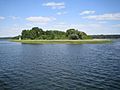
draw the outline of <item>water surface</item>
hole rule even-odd
[[[24,44],[2,40],[0,40],[0,90],[120,90],[120,42],[119,40],[115,41],[111,44],[82,44],[78,45],[66,44],[42,44],[40,45]]]

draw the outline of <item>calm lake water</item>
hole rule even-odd
[[[110,44],[83,44],[79,45],[65,44],[46,44],[40,45],[24,44],[2,40],[0,40],[0,90],[120,90],[120,41],[118,40]]]

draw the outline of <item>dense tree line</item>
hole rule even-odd
[[[92,38],[99,39],[119,39],[120,37],[120,35],[91,35]]]
[[[27,30],[22,30],[21,37],[23,39],[33,39],[31,40],[38,39],[48,40],[59,39],[70,39],[74,40],[81,39],[88,39],[92,37],[89,36],[84,32],[73,29],[69,29],[65,32],[56,30],[49,30],[43,31],[43,29],[36,27],[31,28],[33,29]]]

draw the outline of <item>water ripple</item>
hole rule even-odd
[[[2,41],[2,45],[0,42],[0,90],[120,90],[120,54],[119,56],[120,50],[120,42],[116,41],[114,43],[110,44],[94,44],[72,45],[63,44],[57,45],[34,45],[13,43],[5,41]]]

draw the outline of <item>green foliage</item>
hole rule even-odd
[[[88,36],[87,35],[85,32],[83,32],[73,29],[68,29],[66,32],[66,36],[68,36],[70,40],[71,38],[72,40],[72,37],[76,37],[76,39],[83,39]],[[73,38],[73,39],[74,39],[75,38]]]
[[[48,40],[59,39],[73,39],[74,40],[79,39],[83,39],[87,37],[87,34],[83,32],[73,29],[69,29],[65,32],[56,30],[50,30],[44,31],[40,28],[36,27],[34,27],[30,30],[23,30],[21,34],[23,35],[21,35],[22,39],[33,39],[31,40],[38,39]]]
[[[85,36],[83,36],[83,39],[94,39],[89,35]]]
[[[23,30],[22,33],[22,39],[29,39],[30,38],[30,34],[29,30]]]
[[[67,37],[68,36],[72,34],[77,34],[79,32],[77,30],[73,29],[68,29],[66,32]]]
[[[80,37],[76,34],[71,34],[70,36],[69,34],[69,39],[74,40],[80,39],[78,38]]]

